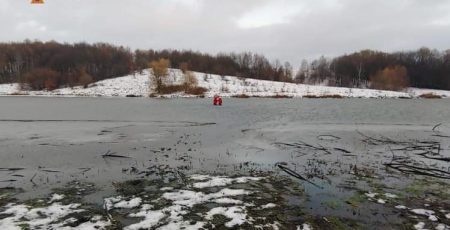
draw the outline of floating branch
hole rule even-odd
[[[109,150],[104,154],[101,156],[104,158],[108,157],[115,158],[131,158],[127,156],[118,155],[114,152],[112,152]]]
[[[320,186],[305,178],[296,172],[289,168],[279,163],[278,163],[275,165],[285,172],[290,175],[294,177],[307,182],[313,185],[318,188],[322,189],[324,188]]]
[[[442,123],[440,123],[436,125],[432,128],[432,131],[435,131],[436,128],[442,125]]]
[[[339,140],[342,138],[332,135],[320,135],[316,137],[318,138],[316,139],[323,140]]]
[[[450,172],[444,171],[442,170],[425,167],[421,167],[410,165],[403,163],[385,163],[386,166],[397,170],[404,173],[409,173],[417,175],[422,175],[446,179],[450,179]]]
[[[0,171],[18,171],[23,170],[26,168],[0,168]]]

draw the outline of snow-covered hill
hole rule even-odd
[[[210,97],[216,94],[226,97],[246,95],[253,97],[262,97],[281,96],[296,97],[315,96],[338,95],[344,97],[383,98],[417,97],[423,94],[430,93],[444,97],[450,97],[450,91],[419,89],[411,88],[403,92],[386,91],[378,90],[349,88],[299,84],[278,82],[241,78],[229,76],[223,76],[194,72],[198,80],[198,85],[209,90],[205,96]],[[149,77],[150,71],[144,71],[144,74],[138,74],[100,81],[92,84],[87,88],[80,87],[68,88],[63,88],[52,91],[21,91],[17,84],[4,84],[0,85],[0,95],[67,96],[116,96],[123,97],[133,95],[147,97],[152,92]],[[183,79],[182,71],[171,68],[167,82],[177,84],[182,83]],[[186,95],[182,93],[167,95],[167,97],[189,97],[192,95]]]

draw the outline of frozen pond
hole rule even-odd
[[[223,107],[214,107],[208,99],[88,98],[0,97],[0,206],[0,227],[19,225],[31,228],[93,227],[138,229],[143,228],[169,228],[255,227],[263,229],[309,227],[336,229],[359,228],[385,229],[394,228],[448,228],[450,218],[450,100],[352,99],[225,99]],[[67,211],[66,215],[39,217],[31,215],[34,209],[43,212],[53,205]],[[73,213],[84,213],[82,217]]]

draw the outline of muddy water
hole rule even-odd
[[[187,175],[195,173],[214,175],[269,175],[282,178],[290,178],[293,184],[304,188],[305,196],[297,197],[286,194],[284,198],[288,204],[301,206],[302,210],[317,227],[330,223],[337,228],[343,221],[348,228],[355,221],[361,226],[370,226],[374,223],[383,223],[379,226],[409,226],[409,216],[395,209],[394,205],[409,205],[418,207],[427,202],[436,209],[450,209],[448,185],[450,180],[402,172],[384,166],[398,156],[406,157],[414,165],[420,165],[448,172],[450,165],[447,161],[429,159],[403,148],[410,143],[420,141],[434,141],[439,143],[439,156],[450,158],[450,100],[398,100],[347,99],[343,100],[325,99],[226,99],[223,107],[212,107],[210,99],[184,99],[162,100],[142,98],[69,98],[0,97],[0,173],[0,187],[24,188],[15,197],[22,200],[46,196],[53,189],[63,187],[72,180],[96,184],[96,192],[85,197],[86,202],[101,204],[104,197],[115,194],[114,183],[142,178],[146,179],[163,178],[167,175]],[[418,185],[424,180],[436,184],[443,194],[432,194],[434,199],[420,195],[412,197],[411,193],[421,191]],[[381,204],[377,198],[387,201],[386,197],[377,197],[371,200],[363,194],[373,192],[398,194],[402,199]],[[276,166],[281,163],[313,182],[316,186],[290,176]],[[367,137],[396,141],[378,143],[368,142]],[[291,215],[290,221],[305,221],[304,215]],[[449,224],[443,216],[440,223]]]

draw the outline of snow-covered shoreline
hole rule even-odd
[[[421,95],[430,93],[445,98],[450,98],[450,91],[425,89],[410,88],[402,92],[352,88],[323,86],[267,81],[263,80],[249,79],[227,76],[222,76],[195,72],[198,81],[198,85],[207,89],[204,97],[211,97],[216,94],[226,97],[246,96],[251,97],[291,97],[295,98],[314,97],[325,97],[330,96],[348,98],[416,98]],[[20,95],[33,96],[85,97],[125,97],[130,96],[143,97],[147,97],[152,93],[151,88],[151,83],[149,79],[149,71],[144,71],[143,73],[99,81],[89,85],[89,88],[78,87],[57,89],[52,91],[22,91],[17,83],[9,84],[0,84],[0,96],[16,96]],[[183,76],[182,71],[175,69],[171,69],[167,81],[171,83],[178,84],[182,82]],[[196,97],[182,93],[166,95],[163,97]]]

